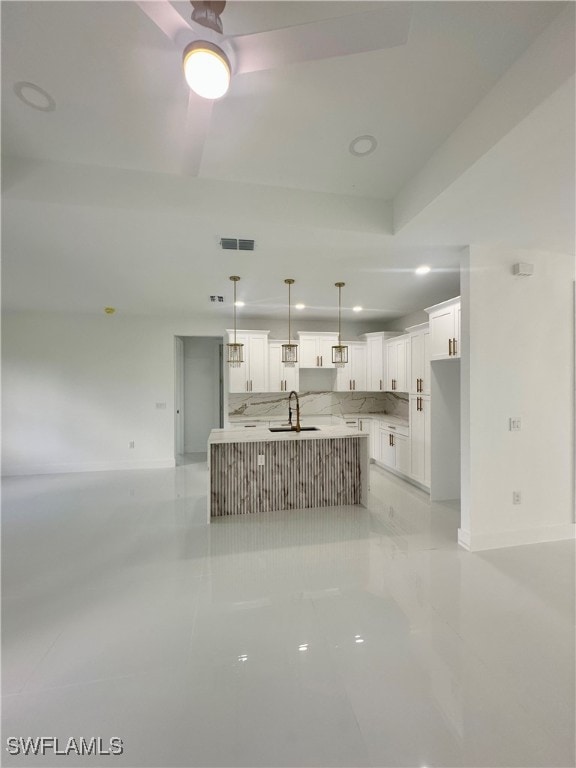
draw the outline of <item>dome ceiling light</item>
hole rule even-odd
[[[228,90],[231,78],[231,67],[227,56],[219,46],[203,40],[199,40],[189,44],[183,51],[183,68],[186,80],[190,88],[198,95],[206,99],[216,100],[224,96]]]

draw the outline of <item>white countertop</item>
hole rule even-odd
[[[319,426],[315,431],[270,432],[268,428],[261,428],[257,427],[247,430],[237,430],[215,429],[211,431],[207,445],[227,443],[241,443],[267,441],[272,442],[290,440],[331,439],[358,437],[368,438],[368,434],[344,425],[332,426]]]
[[[383,413],[347,413],[343,414],[333,414],[334,418],[353,419],[376,419],[386,421],[391,424],[396,424],[402,426],[408,426],[408,419]],[[266,423],[274,421],[280,422],[283,421],[287,422],[287,417],[268,415],[252,416],[237,415],[228,417],[228,423],[235,423],[252,422],[257,423],[262,422]],[[322,413],[324,414],[302,414],[302,419],[305,420],[307,425],[312,424],[316,416],[324,418],[332,416],[330,414]]]

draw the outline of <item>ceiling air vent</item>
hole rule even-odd
[[[255,246],[255,241],[251,239],[222,238],[221,238],[220,242],[222,249],[230,250],[253,251]]]

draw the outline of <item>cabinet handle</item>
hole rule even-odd
[[[450,339],[448,340],[449,348],[449,356],[452,356],[452,339]]]
[[[393,447],[395,443],[394,442],[394,436],[392,433],[391,438],[391,444]]]
[[[323,356],[320,356],[320,366],[323,367]]]
[[[357,381],[353,380],[353,389],[356,390],[356,382]]]
[[[457,342],[456,338],[453,338],[453,354],[456,355],[457,353],[456,348],[457,350],[456,344],[457,346]]]
[[[391,438],[392,436],[389,432],[389,444],[390,446],[392,445]]]
[[[382,379],[380,379],[379,382],[380,386],[380,390],[382,390]]]

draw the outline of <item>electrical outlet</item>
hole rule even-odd
[[[264,466],[265,464],[265,458],[264,454],[258,454],[258,466]]]
[[[129,443],[129,447],[130,449],[134,449],[135,447],[135,441],[130,441]]]
[[[512,498],[512,503],[516,505],[521,504],[521,492],[519,491],[513,491]]]
[[[520,431],[521,429],[521,418],[519,417],[510,417],[509,422],[509,431]]]

